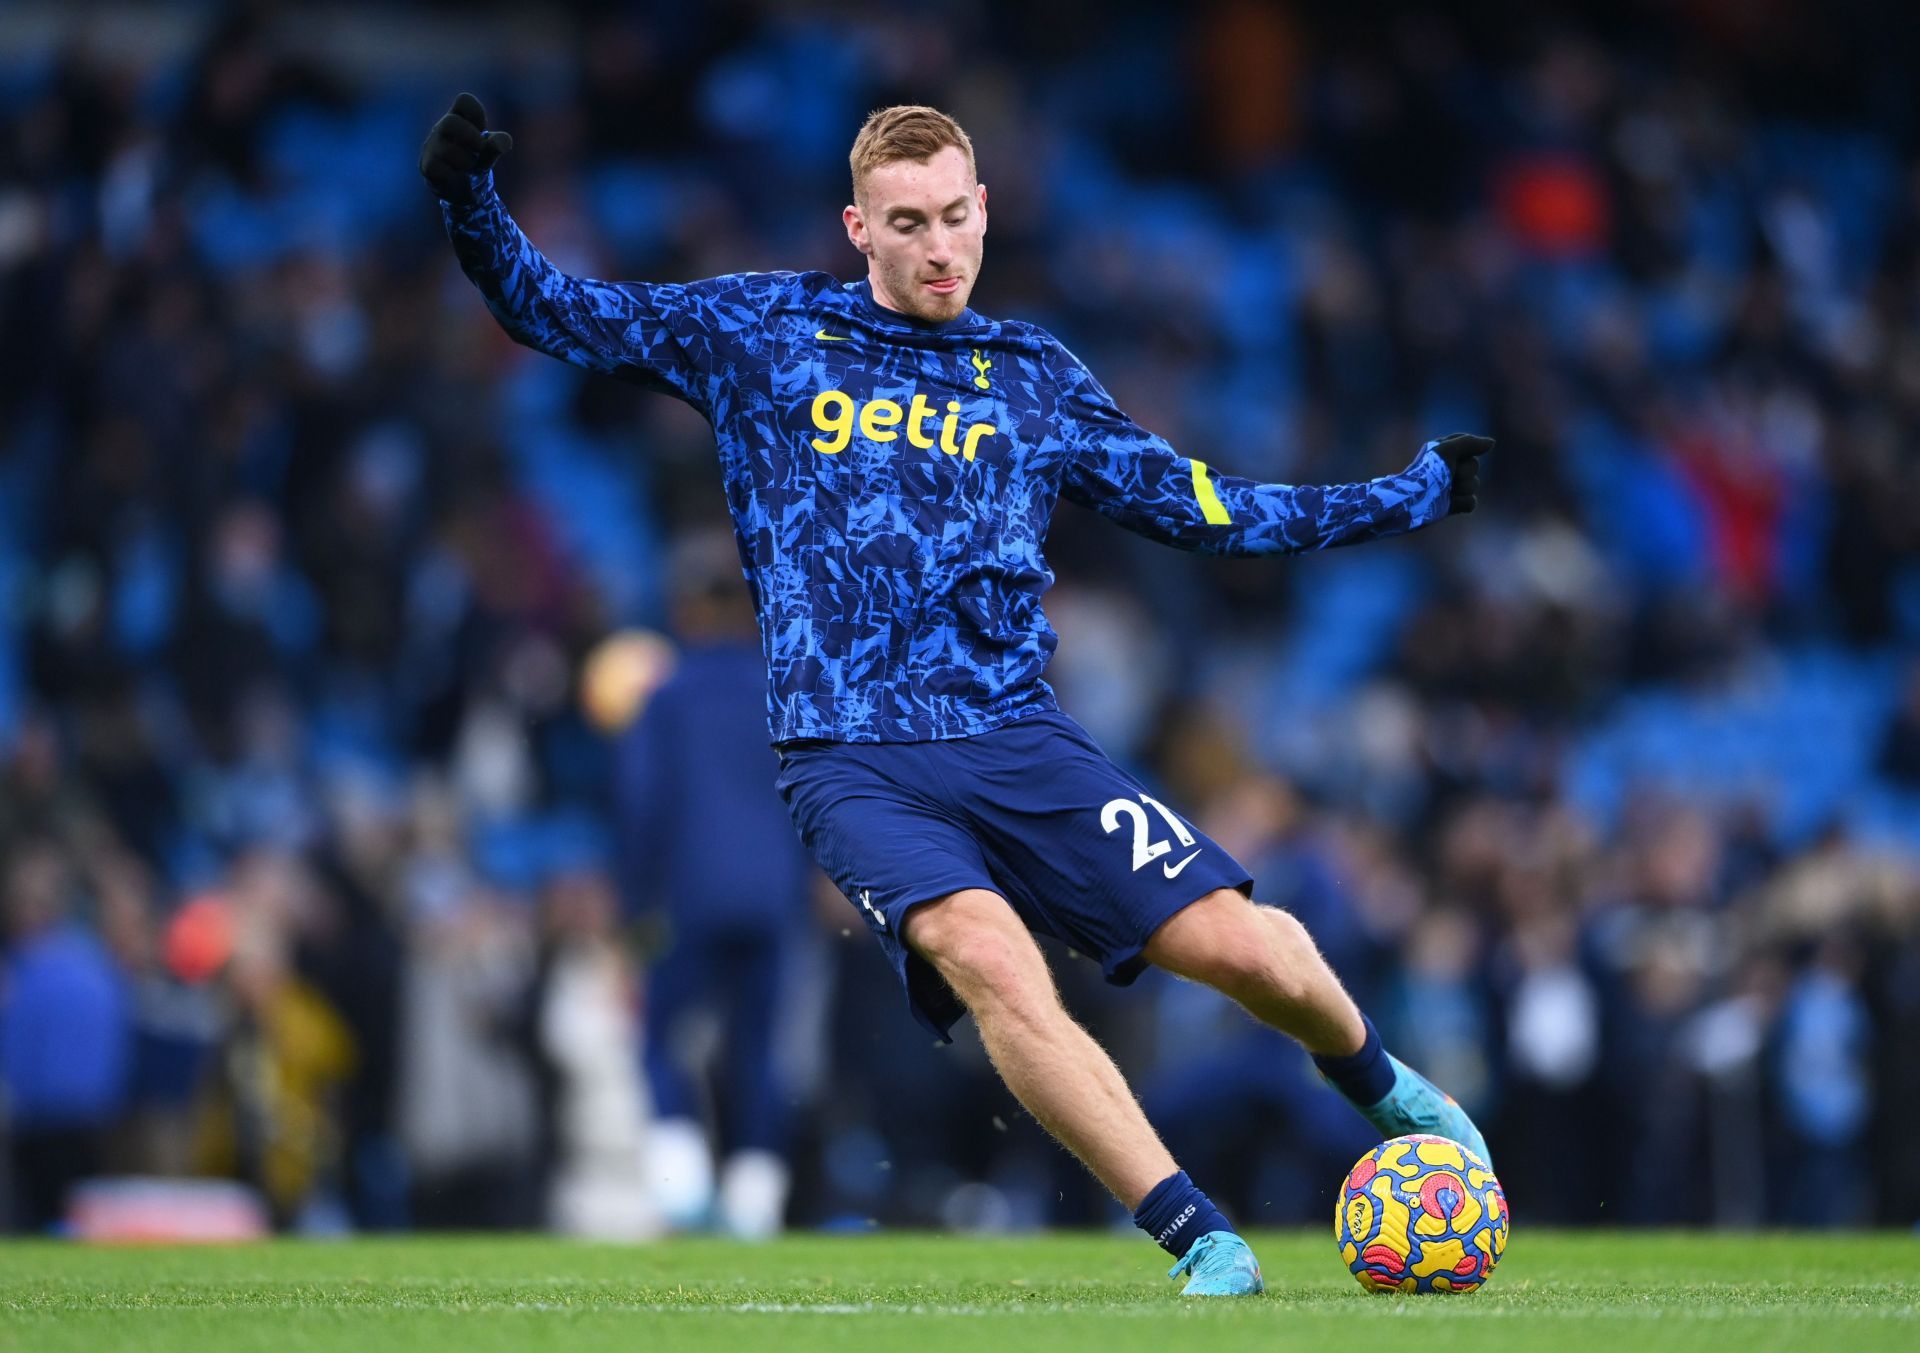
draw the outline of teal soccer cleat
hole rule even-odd
[[[1191,1275],[1181,1294],[1188,1296],[1236,1296],[1261,1294],[1265,1289],[1258,1262],[1244,1240],[1229,1231],[1212,1231],[1200,1237],[1189,1251],[1168,1273],[1169,1278],[1186,1273]]]
[[[1392,1091],[1375,1105],[1361,1109],[1362,1115],[1388,1139],[1417,1133],[1447,1138],[1460,1143],[1492,1169],[1490,1155],[1484,1138],[1463,1108],[1419,1073],[1389,1055],[1397,1077]]]

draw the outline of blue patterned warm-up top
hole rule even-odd
[[[531,348],[686,400],[713,424],[743,566],[753,591],[769,676],[769,717],[773,740],[916,741],[974,735],[1055,705],[1042,673],[1057,642],[1040,606],[1052,578],[1042,545],[1058,494],[1151,538],[1197,552],[1247,555],[1303,552],[1411,531],[1446,515],[1451,471],[1436,452],[1424,450],[1405,472],[1357,484],[1313,487],[1258,483],[1219,473],[1133,423],[1083,365],[1050,334],[1028,323],[990,320],[969,310],[945,324],[923,324],[876,305],[866,282],[846,284],[823,272],[739,274],[686,284],[612,283],[567,276],[547,261],[509,216],[486,175],[472,204],[443,208],[459,261],[509,335]]]

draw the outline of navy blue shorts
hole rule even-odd
[[[873,930],[904,985],[913,1016],[944,1040],[964,1009],[940,976],[900,940],[903,921],[911,907],[970,887],[1004,896],[1031,931],[1053,936],[1101,963],[1108,982],[1126,986],[1147,966],[1140,953],[1155,930],[1178,910],[1221,887],[1251,891],[1252,877],[1228,853],[1156,799],[1138,781],[1110,762],[1080,725],[1059,712],[1045,712],[974,737],[926,742],[867,744],[803,741],[781,744],[778,788],[804,843]]]

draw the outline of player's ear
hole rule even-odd
[[[871,249],[864,218],[857,204],[849,204],[843,210],[843,222],[850,241],[857,250],[864,255],[870,255]]]
[[[981,183],[976,185],[977,189],[977,202],[981,223],[981,232],[984,236],[988,222],[987,217],[987,190],[985,184]]]

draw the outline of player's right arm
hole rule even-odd
[[[504,207],[493,185],[492,166],[513,144],[507,133],[486,130],[486,112],[474,95],[463,93],[431,130],[421,150],[420,171],[442,204],[443,220],[461,266],[503,328],[516,342],[588,370],[615,375],[686,400],[702,410],[709,408],[715,307],[725,303],[728,278],[690,285],[605,282],[572,276],[555,267],[526,237]]]

